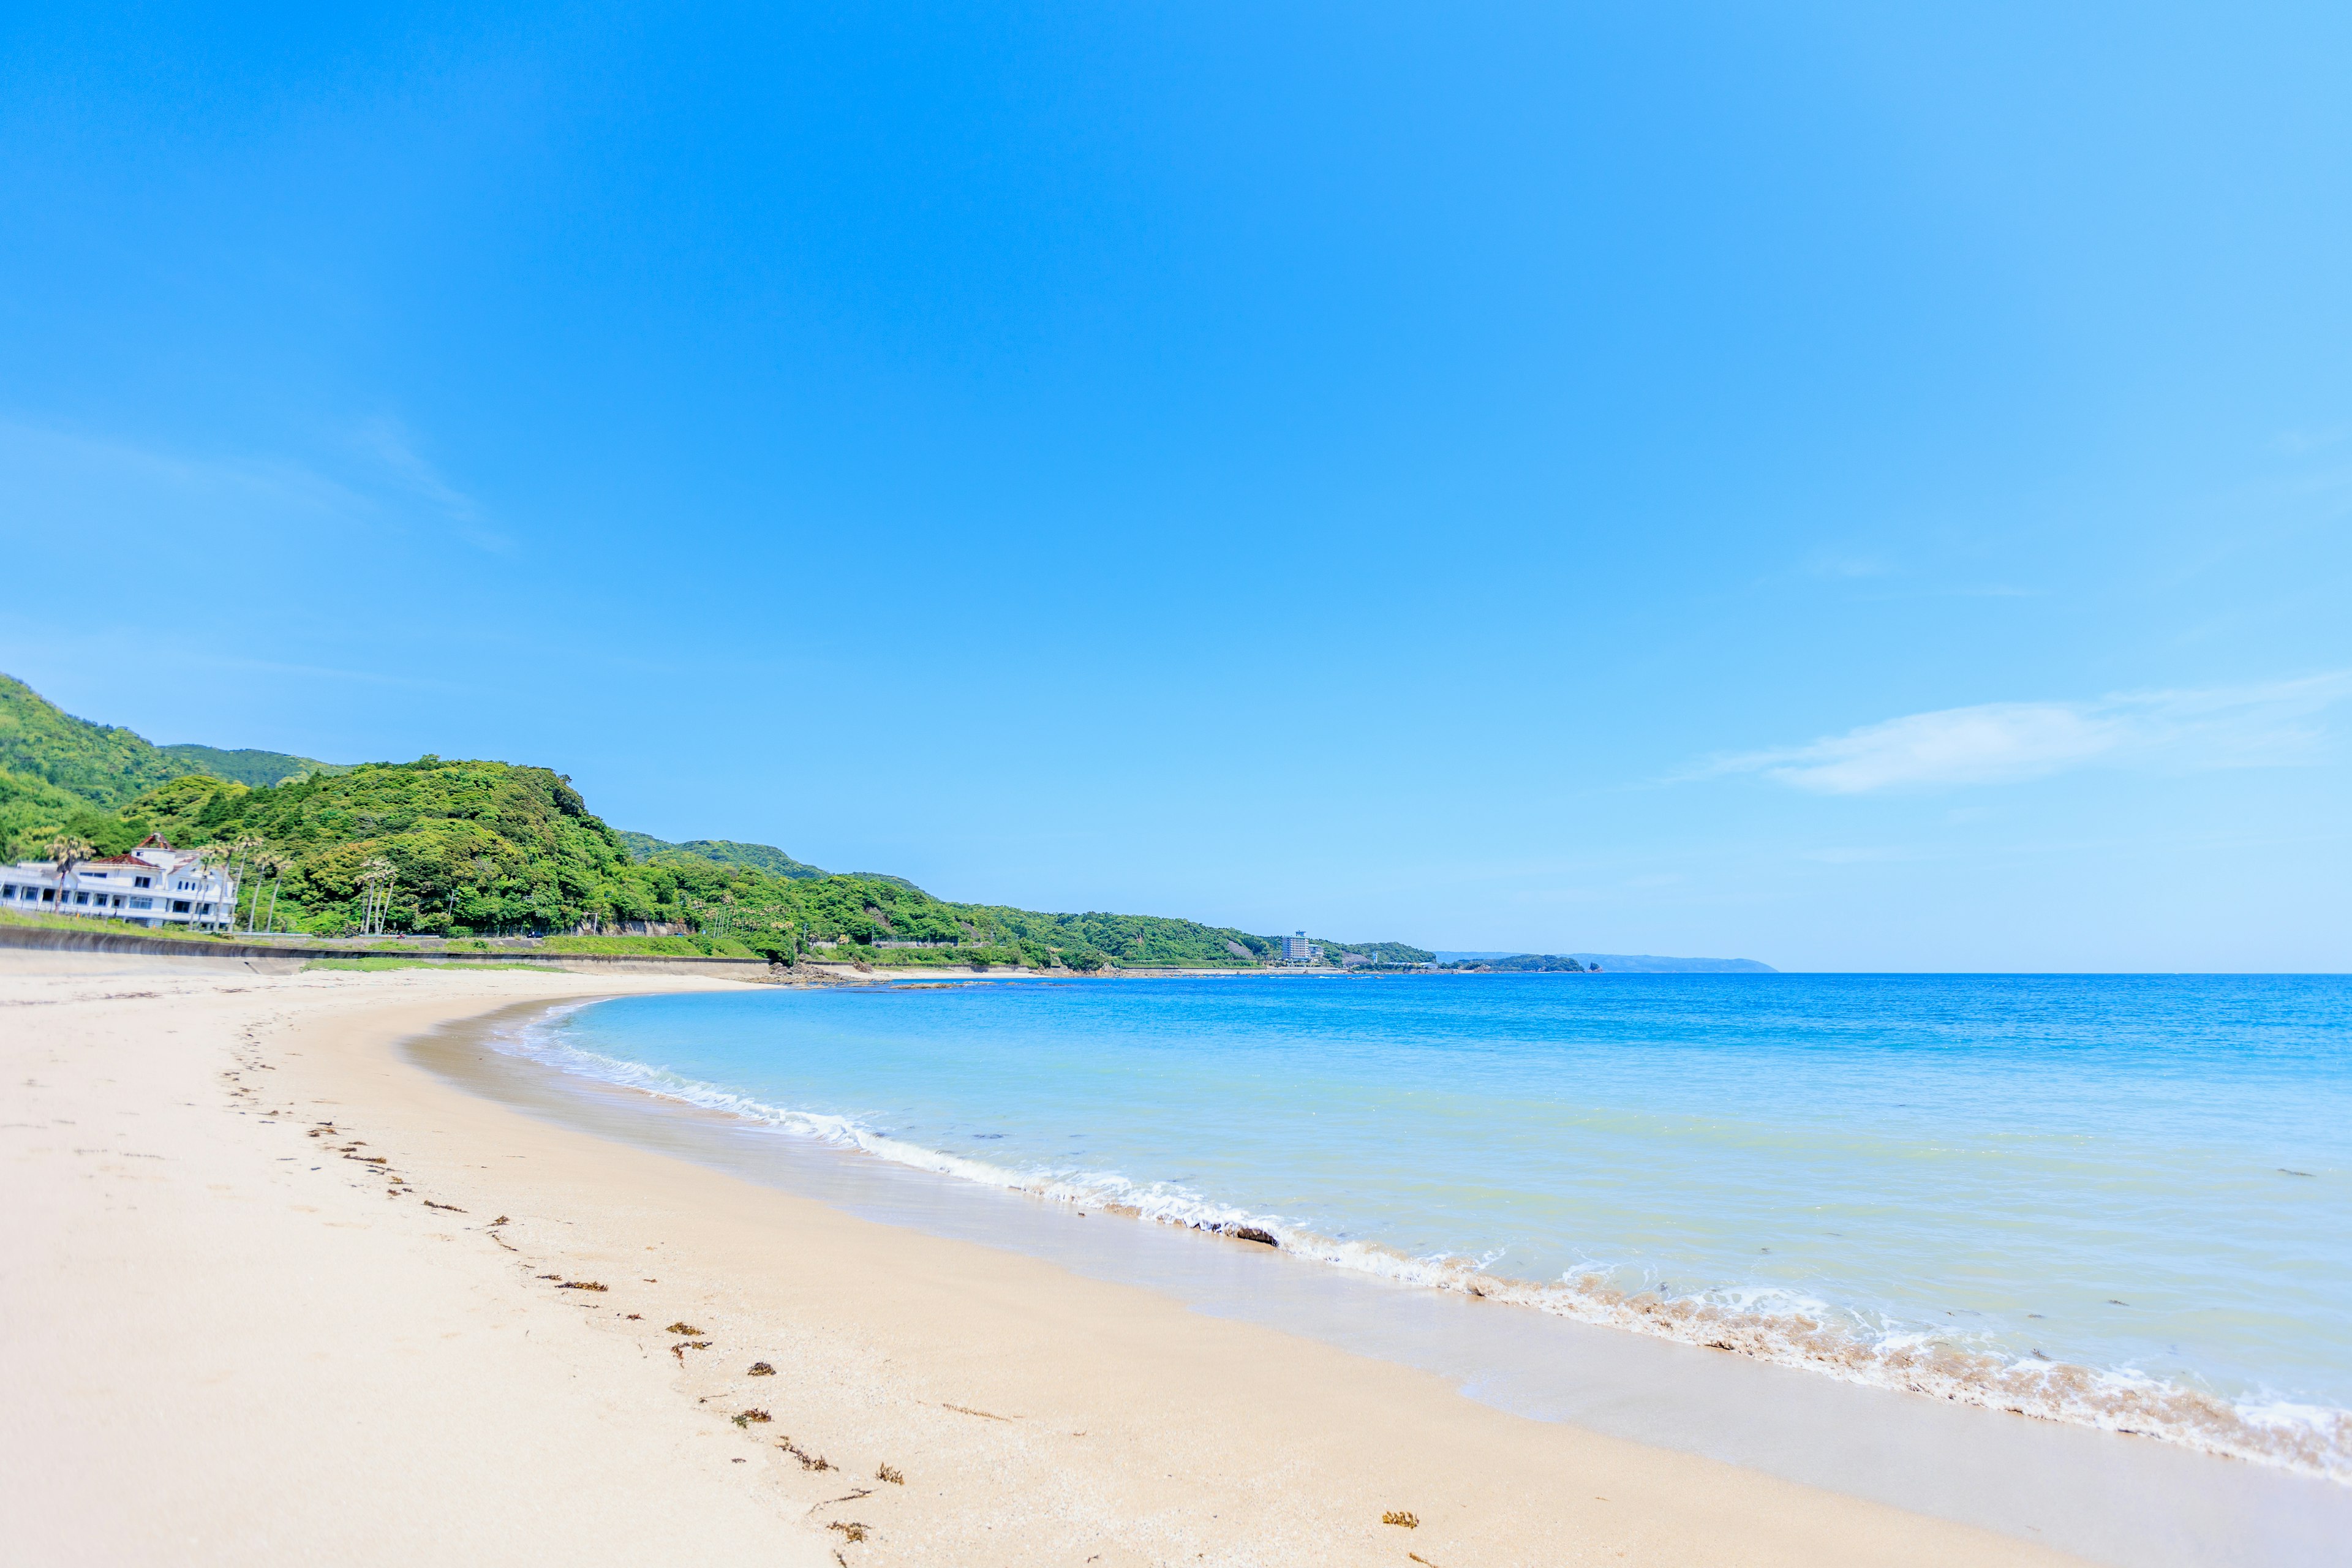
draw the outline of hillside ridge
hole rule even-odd
[[[772,846],[718,839],[670,842],[614,828],[591,811],[568,777],[543,767],[428,755],[412,762],[330,765],[281,753],[189,745],[159,749],[132,731],[68,716],[20,681],[0,676],[0,847],[10,858],[40,854],[60,834],[87,839],[100,854],[120,853],[153,833],[185,847],[217,846],[242,875],[248,894],[267,886],[275,928],[326,935],[361,931],[471,936],[518,934],[692,941],[698,951],[908,965],[951,963],[1056,969],[1257,966],[1279,954],[1278,939],[1171,917],[1042,911],[940,900],[901,877],[825,872]],[[1427,962],[1425,952],[1402,943],[1329,944],[1330,950],[1379,953],[1391,962]],[[195,771],[199,763],[248,773]]]

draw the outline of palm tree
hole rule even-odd
[[[196,847],[196,870],[207,883],[226,866],[230,852],[227,847],[215,841]],[[233,910],[231,921],[224,923],[233,923]]]
[[[255,835],[244,834],[236,837],[228,847],[228,853],[232,859],[232,879],[236,882],[241,892],[245,882],[257,867],[256,854],[262,847],[264,841]],[[249,932],[253,928],[253,922],[248,915],[246,926]],[[233,902],[231,930],[235,927],[236,910]],[[258,904],[258,889],[257,884],[255,904]]]
[[[268,912],[260,922],[261,931],[267,933],[274,931],[274,914],[283,871],[289,864],[287,857],[264,849],[257,854],[255,863],[257,877],[267,876],[270,881]],[[260,889],[257,879],[254,901],[257,913],[260,904]]]
[[[88,859],[94,854],[94,848],[87,839],[70,833],[61,833],[51,840],[47,848],[47,857],[55,863],[58,880],[58,903],[61,913],[67,905],[68,878],[71,876],[78,886],[78,874],[71,869],[77,862]]]
[[[362,934],[381,934],[383,917],[388,906],[394,868],[387,859],[380,856],[367,861],[357,879],[365,891],[362,918]]]

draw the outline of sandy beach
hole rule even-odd
[[[719,984],[659,977],[420,971],[269,977],[188,962],[0,953],[5,1170],[6,1510],[20,1561],[1003,1563],[2014,1563],[2072,1561],[2020,1541],[1563,1424],[1526,1420],[1465,1398],[1443,1380],[992,1248],[874,1223],[646,1149],[602,1141],[470,1095],[406,1059],[399,1043],[437,1025],[521,1003]]]

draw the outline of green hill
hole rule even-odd
[[[257,787],[281,783],[311,773],[337,773],[352,771],[351,764],[333,764],[289,754],[253,749],[225,750],[198,744],[180,743],[156,748],[159,752],[183,764],[186,773],[205,774]]]
[[[81,800],[105,808],[120,805],[152,786],[198,770],[165,753],[129,729],[92,723],[66,714],[20,681],[0,674],[0,767],[20,777],[46,782]]]
[[[798,860],[773,846],[730,841],[700,839],[680,843],[666,842],[635,831],[618,830],[618,836],[634,859],[646,862],[663,853],[686,854],[723,865],[740,866],[782,878],[799,879],[821,878],[830,874],[818,868]]]
[[[102,853],[121,852],[154,832],[183,847],[217,846],[247,872],[247,884],[271,883],[279,928],[334,935],[356,929],[364,909],[361,875],[378,861],[392,870],[382,925],[387,931],[469,936],[529,933],[570,942],[625,933],[633,942],[784,957],[816,947],[821,956],[895,966],[973,963],[1090,971],[1107,966],[1254,966],[1279,951],[1275,938],[1174,918],[1103,913],[1062,914],[941,900],[900,877],[827,873],[770,846],[708,839],[673,843],[613,828],[593,814],[567,778],[546,768],[427,756],[412,763],[334,766],[280,753],[194,746],[154,747],[133,732],[68,717],[19,682],[0,679],[0,853],[35,855],[61,830],[89,839]],[[1350,947],[1397,963],[1427,956],[1400,943]]]
[[[1395,964],[1422,964],[1434,963],[1435,956],[1433,952],[1394,942],[1337,942],[1317,938],[1327,954],[1335,956],[1343,952],[1360,954],[1374,963]]]
[[[338,772],[337,765],[267,751],[219,749],[194,743],[158,747],[127,728],[98,724],[68,715],[16,679],[0,674],[0,768],[21,781],[37,781],[55,786],[78,802],[103,809],[119,806],[161,784],[184,775],[206,774],[257,787],[315,771]],[[0,837],[8,834],[5,816],[0,816]]]
[[[37,775],[21,774],[0,768],[0,859],[10,860],[39,855],[48,841],[61,832],[95,841],[113,820],[103,810]]]

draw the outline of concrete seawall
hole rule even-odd
[[[226,963],[264,973],[293,973],[310,961],[381,957],[456,966],[474,964],[526,965],[577,973],[673,973],[757,982],[782,973],[762,958],[669,957],[627,954],[537,953],[526,952],[394,952],[321,945],[301,945],[203,939],[174,939],[110,931],[85,931],[0,924],[0,948],[93,952],[172,958],[194,962]]]

